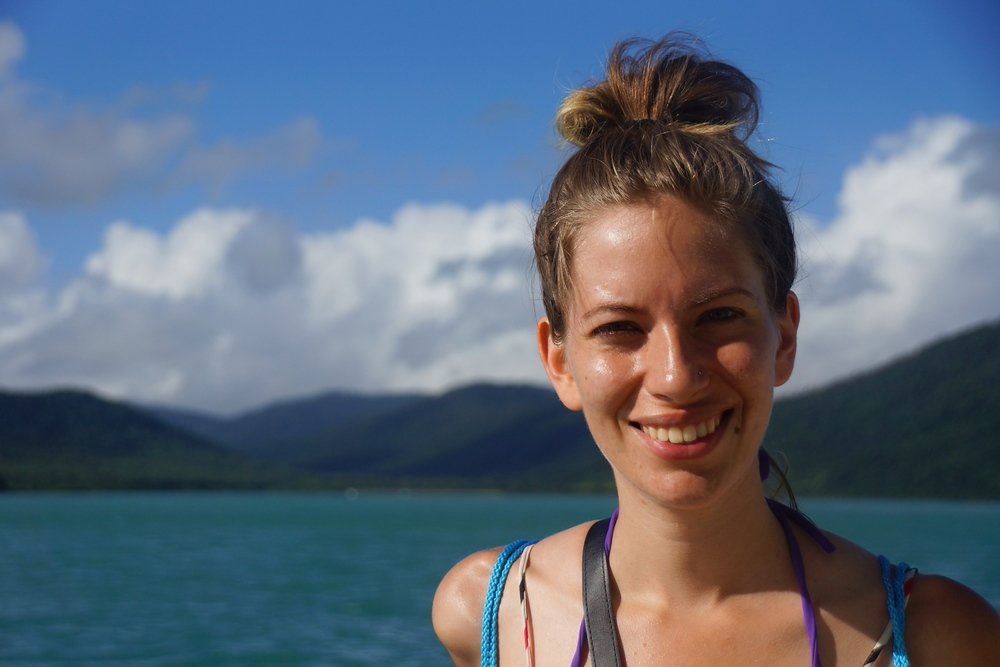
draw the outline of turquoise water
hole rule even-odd
[[[0,664],[7,666],[90,665],[112,666],[379,665],[448,665],[429,628],[429,605],[436,583],[451,564],[474,549],[538,535],[611,512],[613,499],[604,497],[461,494],[311,494],[155,493],[95,494],[8,494],[0,496]],[[819,524],[887,555],[966,582],[1000,607],[1000,504],[805,500],[802,506]]]

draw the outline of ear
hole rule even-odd
[[[567,362],[564,342],[559,342],[554,339],[551,326],[547,318],[542,318],[538,324],[537,331],[540,355],[543,365],[552,385],[563,404],[572,411],[579,411],[583,408],[576,382]]]
[[[779,343],[776,354],[775,373],[775,387],[785,384],[790,379],[794,366],[797,347],[797,332],[800,316],[799,303],[796,294],[790,291],[786,299],[786,306],[784,314],[780,315],[777,320],[779,336]]]

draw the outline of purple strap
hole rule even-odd
[[[811,537],[819,543],[826,553],[832,552],[836,547],[803,515],[790,507],[769,499],[768,504],[780,523],[786,538],[795,575],[799,586],[802,610],[807,633],[811,648],[811,667],[821,667],[816,624],[815,613],[807,585],[804,563],[799,545],[791,526],[790,518],[803,528]]]
[[[832,553],[836,548],[816,525],[798,511],[774,500],[768,499],[768,506],[779,521],[785,536],[794,571],[799,587],[804,620],[811,647],[812,658],[811,667],[821,667],[818,649],[818,643],[815,613],[807,587],[804,564],[799,545],[791,526],[792,521],[806,532],[826,553]],[[585,621],[581,621],[577,646],[570,667],[581,667],[583,649],[587,642]],[[614,531],[619,512],[617,507],[611,516],[604,546],[605,553],[609,555]]]
[[[605,555],[610,555],[612,540],[619,514],[619,510],[617,507],[613,512],[610,518],[609,525],[604,544]]]
[[[791,520],[805,532],[828,554],[833,552],[837,549],[834,545],[818,527],[807,517],[798,511],[790,507],[772,499],[767,499],[768,504],[773,513],[780,519]],[[785,533],[791,536],[792,541],[796,540],[793,533]]]

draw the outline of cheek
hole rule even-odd
[[[767,346],[743,342],[731,344],[719,350],[719,361],[727,376],[727,381],[732,389],[740,396],[741,407],[738,418],[737,431],[757,444],[762,439],[770,418],[771,407],[773,402],[774,372],[774,358],[773,353],[769,355]]]
[[[717,358],[720,364],[731,377],[742,385],[748,386],[759,384],[770,391],[774,386],[775,358],[774,350],[764,342],[757,343],[743,341],[732,343],[718,349]]]
[[[596,380],[604,380],[605,381],[613,376],[613,369],[608,360],[602,357],[596,357],[590,365],[590,375]]]
[[[582,363],[574,364],[574,376],[577,380],[580,391],[586,402],[593,406],[609,403],[620,397],[622,393],[628,391],[630,384],[629,379],[635,376],[634,360],[618,359],[602,355],[588,355],[588,358],[578,360]]]
[[[601,357],[592,357],[580,366],[580,372],[577,376],[580,382],[582,392],[592,398],[597,398],[609,392],[610,385],[615,375],[613,367],[607,360]]]

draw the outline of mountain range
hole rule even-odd
[[[362,395],[337,392],[275,403],[232,417],[106,400],[84,391],[0,392],[0,489],[343,488],[347,486],[582,491],[606,491],[612,488],[610,470],[592,442],[582,417],[563,408],[551,390],[529,386],[475,384],[437,395],[408,394]],[[1000,323],[990,323],[949,338],[872,371],[826,387],[776,401],[765,445],[779,460],[785,460],[796,492],[811,495],[1000,499]]]

